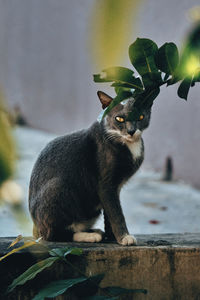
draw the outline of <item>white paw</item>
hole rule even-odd
[[[135,237],[130,235],[125,235],[127,236],[124,236],[120,243],[121,244],[125,246],[128,245],[137,245],[137,241]]]
[[[74,233],[73,237],[73,241],[80,242],[88,242],[92,243],[99,242],[102,240],[102,234],[101,234],[98,232],[94,232],[90,233],[86,232],[76,232],[78,233]]]

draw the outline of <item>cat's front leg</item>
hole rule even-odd
[[[111,227],[114,235],[118,243],[122,245],[136,245],[137,243],[136,238],[133,236],[129,234],[126,224],[125,220],[120,203],[119,196],[118,196],[116,191],[110,191],[110,188],[108,189],[109,191],[106,190],[104,185],[104,187],[100,192],[100,196],[101,202],[105,212],[105,215],[107,219],[107,225],[109,222]]]

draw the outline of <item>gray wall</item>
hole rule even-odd
[[[19,104],[23,112],[32,126],[59,133],[69,132],[80,128],[89,126],[94,120],[100,111],[100,107],[96,95],[96,89],[104,89],[102,85],[93,84],[92,73],[100,72],[92,65],[88,41],[89,21],[91,10],[95,0],[8,0],[10,1],[0,0],[0,83],[10,105]],[[158,169],[162,169],[166,155],[171,155],[174,159],[176,177],[181,178],[200,187],[200,166],[199,162],[200,142],[200,104],[199,97],[200,87],[196,86],[191,90],[188,102],[178,98],[176,94],[177,87],[163,87],[159,97],[154,105],[151,126],[145,134],[146,154],[145,165]],[[137,36],[152,38],[159,45],[167,41],[173,41],[178,44],[191,24],[186,17],[187,10],[200,2],[196,0],[148,0],[142,2],[137,22]],[[135,41],[136,35],[131,33],[129,41]],[[130,66],[128,60],[123,64]]]

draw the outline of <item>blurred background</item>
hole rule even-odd
[[[199,17],[199,0],[159,0],[126,0],[122,1],[74,0],[28,0],[0,0],[0,84],[6,104],[6,111],[16,115],[21,119],[20,124],[26,123],[28,127],[16,127],[12,129],[16,141],[17,167],[13,178],[23,189],[23,203],[25,214],[18,208],[12,208],[7,204],[2,204],[0,225],[1,229],[0,235],[14,235],[22,232],[26,226],[25,233],[29,233],[31,227],[27,207],[28,184],[33,164],[42,147],[55,136],[88,127],[94,122],[101,111],[101,107],[96,94],[97,90],[102,90],[114,96],[114,90],[103,84],[97,84],[93,82],[92,74],[100,72],[103,68],[115,65],[125,66],[131,68],[131,64],[128,57],[128,46],[138,37],[150,38],[160,46],[166,42],[174,42],[180,49],[186,36],[195,24]],[[199,161],[200,145],[200,84],[190,90],[187,102],[177,97],[177,85],[162,88],[159,96],[154,103],[150,128],[144,133],[145,147],[145,159],[141,172],[136,179],[136,188],[140,194],[140,199],[144,193],[148,199],[142,201],[149,204],[143,207],[143,211],[159,207],[159,213],[168,209],[168,201],[174,203],[176,196],[179,202],[185,197],[182,207],[194,199],[194,210],[199,209],[200,197],[199,191],[193,187],[200,189],[200,165]],[[167,156],[172,157],[173,161],[174,179],[180,181],[171,183],[167,191],[160,189],[156,197],[156,182],[160,181]],[[157,220],[157,215],[148,215],[145,229],[138,227],[137,232],[153,232],[148,223],[159,224],[155,231],[162,232],[166,222]],[[184,228],[175,228],[174,231],[199,231],[199,224],[189,230],[186,223]],[[164,202],[160,204],[155,203],[155,198]],[[173,228],[167,227],[166,231],[173,232]],[[17,221],[21,222],[21,227],[16,227]],[[146,184],[147,192],[142,193]],[[129,192],[132,191],[132,186],[128,186]],[[195,219],[192,213],[190,222]],[[162,187],[157,185],[158,189]]]

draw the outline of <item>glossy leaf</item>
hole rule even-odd
[[[76,285],[81,282],[88,280],[88,278],[86,277],[81,277],[79,278],[69,279],[54,281],[45,286],[33,299],[34,300],[43,300],[46,298],[53,298],[58,296],[62,294],[68,290],[70,288]]]
[[[48,267],[50,267],[55,261],[59,259],[59,257],[50,257],[37,263],[33,265],[29,268],[23,273],[14,280],[9,286],[7,290],[7,293],[11,292],[16,286],[22,285],[28,281],[32,279],[39,273]]]
[[[155,61],[157,66],[161,71],[171,75],[173,74],[177,67],[179,62],[179,55],[177,47],[174,43],[166,43],[161,47],[159,48],[157,52],[155,57]]]
[[[187,100],[187,95],[188,97],[189,90],[191,86],[193,77],[192,76],[190,77],[186,77],[181,83],[178,89],[178,93],[177,91],[179,97],[184,99]]]
[[[82,249],[80,248],[71,248],[68,247],[64,248],[56,248],[49,251],[49,254],[52,256],[65,257],[70,254],[74,255],[78,255],[78,256],[82,254]]]
[[[151,40],[149,39],[145,39],[137,38],[135,42],[129,46],[129,55],[131,62],[135,68],[141,76],[147,73],[153,72],[157,72],[158,70],[157,66],[156,66],[154,57],[158,49],[157,45]]]
[[[97,82],[114,82],[123,85],[129,85],[129,87],[136,89],[143,89],[142,83],[141,82],[139,78],[136,78],[132,75],[135,73],[131,70],[127,68],[121,67],[113,67],[105,69],[104,69],[101,74],[97,74],[93,75],[94,81]]]

